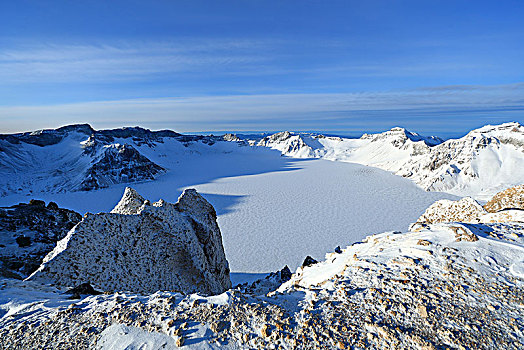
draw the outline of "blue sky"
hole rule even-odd
[[[11,132],[54,127],[70,123],[87,122],[98,128],[138,125],[155,129],[168,128],[184,132],[209,131],[276,131],[280,130],[313,131],[354,135],[364,132],[381,131],[399,125],[418,132],[446,136],[457,136],[484,124],[524,120],[524,3],[520,1],[257,1],[18,1],[0,3],[0,132]]]

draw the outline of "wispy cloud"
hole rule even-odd
[[[510,119],[522,121],[524,113],[524,83],[497,86],[445,86],[396,91],[337,94],[294,94],[248,95],[123,100],[80,103],[45,106],[22,106],[0,107],[1,132],[20,131],[24,129],[46,128],[73,123],[89,122],[96,127],[120,127],[126,125],[139,125],[153,129],[170,128],[185,132],[202,130],[276,130],[289,129],[294,130],[345,131],[379,131],[395,125],[401,125],[423,132],[454,131],[461,132],[482,124]]]
[[[140,79],[150,75],[180,72],[196,72],[203,69],[217,71],[223,69],[233,70],[240,69],[244,66],[263,62],[268,58],[262,53],[267,44],[263,41],[233,40],[180,40],[167,42],[142,42],[138,41],[96,45],[66,45],[48,44],[26,45],[14,48],[3,49],[0,53],[0,80],[4,83],[53,82],[111,81],[126,79]]]
[[[299,81],[305,78],[333,80],[344,78],[364,78],[435,77],[442,73],[455,74],[482,70],[484,74],[497,68],[491,62],[463,59],[450,54],[444,57],[438,57],[422,54],[409,59],[400,59],[392,53],[370,57],[362,56],[362,44],[346,43],[334,40],[322,40],[260,39],[247,40],[230,38],[218,39],[197,39],[193,38],[159,41],[121,41],[73,44],[23,42],[0,48],[0,80],[3,84],[112,82],[169,79],[187,73],[202,77],[211,74],[227,77],[234,76],[246,77],[261,76],[274,77],[291,76]],[[278,82],[272,81],[272,88],[278,87]]]

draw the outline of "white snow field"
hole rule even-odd
[[[336,162],[320,159],[294,159],[280,156],[280,152],[262,147],[240,147],[235,143],[221,142],[220,147],[194,143],[190,152],[176,141],[166,140],[165,144],[158,144],[153,150],[146,146],[138,148],[140,152],[169,171],[152,182],[136,183],[132,185],[142,195],[154,201],[162,198],[173,203],[185,188],[195,188],[216,208],[227,258],[232,272],[266,272],[278,270],[287,264],[292,269],[296,268],[308,254],[319,260],[338,246],[344,247],[370,234],[394,230],[403,231],[422,214],[427,207],[439,198],[456,199],[452,195],[436,192],[426,192],[411,181],[377,168],[352,163]],[[11,195],[0,198],[0,205],[9,205],[34,198],[55,202],[61,207],[71,208],[81,213],[90,212],[110,211],[119,200],[126,186],[125,184],[88,192],[38,193],[29,196]]]

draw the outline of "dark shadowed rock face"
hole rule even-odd
[[[55,248],[56,242],[64,238],[69,230],[81,220],[81,215],[73,211],[60,208],[52,201],[46,207],[45,202],[38,200],[31,200],[29,204],[22,203],[9,207],[0,207],[0,276],[18,278],[24,278],[36,270],[46,255]]]
[[[228,263],[226,259],[214,208],[194,190],[185,190],[175,205],[161,200],[152,204],[143,198],[130,188],[126,188],[125,194],[111,213],[88,214],[67,235],[45,259],[40,267],[29,279],[47,283],[52,283],[62,287],[69,287],[88,282],[105,291],[129,291],[141,293],[150,293],[160,290],[172,290],[185,293],[219,294],[231,288]]]
[[[85,178],[80,185],[80,189],[85,191],[107,187],[112,184],[137,182],[138,181],[152,180],[165,169],[149,160],[149,159],[142,155],[133,147],[129,145],[121,145],[118,144],[104,147],[101,155],[92,165],[87,171]]]

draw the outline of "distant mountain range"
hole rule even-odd
[[[239,136],[231,134],[220,136],[185,135],[168,130],[156,131],[135,127],[107,130],[95,130],[87,124],[65,126],[60,129],[0,135],[0,197],[12,194],[34,194],[40,192],[89,191],[110,186],[114,184],[153,181],[164,173],[172,170],[162,164],[162,158],[197,152],[234,152],[236,148],[253,147],[265,147],[277,150],[284,156],[299,158],[322,158],[336,161],[353,162],[380,168],[410,179],[426,190],[447,192],[460,195],[470,195],[482,199],[508,187],[524,183],[524,127],[517,122],[497,125],[489,125],[471,131],[464,137],[445,141],[437,137],[425,137],[398,127],[379,134],[365,134],[359,139],[344,138],[302,133],[282,132],[263,137]]]

